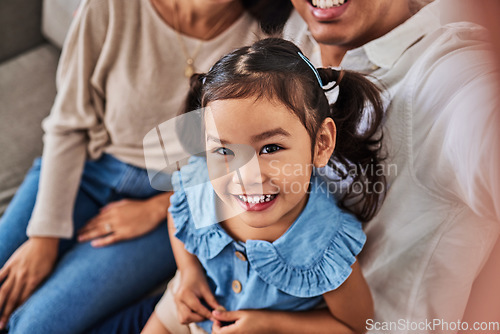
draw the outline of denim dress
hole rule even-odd
[[[172,215],[176,229],[175,236],[183,242],[187,251],[197,256],[206,273],[210,288],[218,302],[228,310],[257,309],[296,311],[309,310],[319,305],[323,300],[322,294],[338,288],[352,272],[351,265],[356,261],[355,256],[361,251],[366,239],[360,223],[352,214],[343,211],[337,206],[336,201],[328,191],[326,183],[318,176],[312,175],[308,202],[299,216],[286,232],[274,242],[259,240],[235,241],[217,222],[215,199],[216,195],[208,177],[207,166],[204,158],[191,158],[190,163],[174,174],[173,181],[176,192],[171,198],[171,206],[169,210]],[[207,332],[211,332],[212,322],[208,320],[197,324]]]

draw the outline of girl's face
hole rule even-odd
[[[252,98],[221,100],[209,103],[205,112],[206,126],[206,142],[207,160],[212,186],[223,204],[223,210],[230,218],[225,221],[237,229],[238,225],[244,232],[242,239],[276,239],[291,225],[303,209],[307,201],[307,193],[313,166],[313,158],[311,150],[311,140],[307,131],[298,118],[282,104],[265,98],[258,99]],[[329,118],[330,140],[330,150],[326,150],[317,144],[314,162],[317,166],[326,164],[333,150],[335,131],[333,122]]]

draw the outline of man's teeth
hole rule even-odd
[[[348,0],[312,0],[312,2],[313,6],[324,9],[330,8],[342,5]]]
[[[274,194],[270,194],[272,195],[264,195],[252,196],[238,195],[239,199],[244,202],[248,203],[253,204],[268,202],[274,199],[277,196]]]

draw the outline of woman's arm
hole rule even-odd
[[[110,12],[106,1],[83,1],[71,26],[66,39],[58,66],[56,82],[58,92],[49,116],[43,121],[44,139],[43,159],[41,164],[39,188],[34,209],[27,230],[28,236],[56,237],[70,239],[73,235],[73,211],[89,147],[89,131],[96,131],[103,128],[102,120],[106,97],[103,91],[104,80],[95,80],[104,76],[97,64],[102,54],[103,46],[106,39]]]
[[[260,310],[248,310],[225,312],[215,311],[211,313],[216,320],[213,327],[214,334],[250,333],[364,333],[366,329],[366,321],[373,317],[373,303],[369,289],[357,262],[352,265],[352,272],[348,279],[338,288],[323,295],[328,308],[301,312],[284,312]],[[221,322],[235,322],[227,326],[221,326]]]
[[[40,283],[50,274],[56,262],[59,238],[71,238],[73,234],[73,210],[87,153],[88,137],[86,130],[98,125],[97,108],[104,105],[104,98],[99,99],[90,82],[105,39],[109,12],[105,1],[84,1],[68,33],[58,67],[57,78],[58,93],[51,111],[51,115],[42,123],[45,132],[43,156],[36,202],[27,230],[30,239],[18,248],[1,270],[1,278],[5,279],[0,288],[0,310],[3,305],[9,305],[1,311],[0,328],[4,326],[12,311],[26,300]]]

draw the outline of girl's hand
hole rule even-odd
[[[4,328],[12,312],[26,300],[43,280],[50,274],[56,262],[58,251],[59,239],[53,238],[32,237],[19,247],[8,260],[0,271],[0,312],[3,308],[0,319],[0,329]]]
[[[182,324],[186,324],[203,321],[212,318],[212,313],[208,308],[202,304],[201,299],[212,308],[215,309],[222,308],[213,295],[207,282],[205,275],[200,266],[192,266],[181,271],[181,280],[178,289],[174,295],[174,300],[176,304],[179,322]]]
[[[78,231],[78,242],[85,242],[93,239],[91,245],[94,247],[104,247],[120,241],[136,238],[148,233],[158,226],[160,222],[166,218],[169,205],[169,200],[172,193],[164,193],[156,196],[147,200],[122,200],[111,203],[101,209],[100,213],[86,224],[83,228]]]
[[[266,312],[268,316],[270,312],[255,310],[225,311],[216,310],[212,312],[212,318],[214,322],[212,329],[212,334],[231,334],[235,333],[242,334],[261,333],[265,333],[269,331],[269,322],[266,323]],[[223,323],[230,323],[227,325],[223,325]]]
[[[259,310],[217,311],[212,311],[212,319],[214,322],[212,329],[212,334],[257,333],[308,333],[329,334],[333,333],[340,334],[351,334],[358,333],[353,330],[333,317],[327,308],[320,308],[307,311],[281,311]]]
[[[269,316],[269,312],[254,310],[224,311],[214,310],[211,317],[215,320],[212,329],[212,334],[231,334],[235,333],[242,334],[261,333],[272,332],[268,325],[270,323],[265,324],[266,312]],[[230,323],[227,325],[223,325],[223,323]]]

